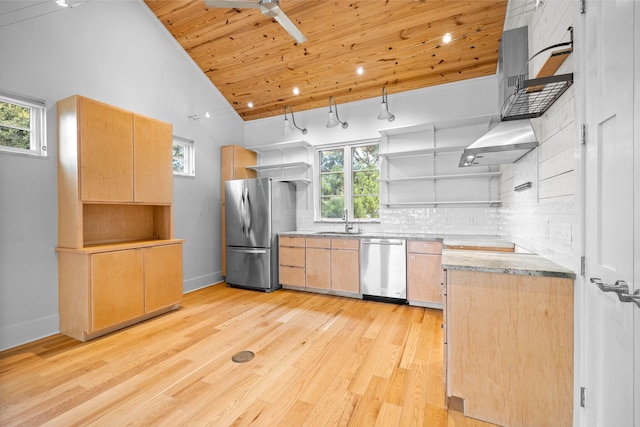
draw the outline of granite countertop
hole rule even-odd
[[[374,232],[352,233],[346,234],[342,232],[302,230],[300,231],[295,231],[279,233],[280,236],[298,237],[327,238],[396,238],[423,241],[435,241],[443,243],[446,246],[477,246],[503,248],[513,248],[514,244],[497,236],[487,235],[436,234],[428,233],[385,232],[372,231]]]
[[[534,254],[494,252],[484,251],[450,250],[443,250],[442,255],[442,268],[452,270],[461,270],[521,275],[555,277],[575,279],[576,276],[574,272],[550,261],[544,257]]]

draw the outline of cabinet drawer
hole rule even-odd
[[[281,285],[287,285],[305,287],[305,268],[298,267],[280,266],[279,276]]]
[[[311,248],[330,248],[331,246],[331,239],[329,238],[306,238],[306,247]]]
[[[424,241],[408,241],[407,248],[408,252],[413,253],[441,254],[442,250],[442,242]]]
[[[280,258],[278,263],[285,266],[304,267],[305,265],[305,248],[301,247],[285,247],[281,246],[279,253]]]
[[[304,237],[294,237],[283,236],[279,237],[280,246],[302,247],[304,247],[306,243]]]
[[[358,250],[359,248],[359,239],[331,239],[331,247],[337,249],[341,249]]]

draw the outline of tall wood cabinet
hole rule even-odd
[[[84,341],[178,307],[182,297],[182,240],[173,238],[173,222],[172,129],[171,125],[76,95],[57,103],[58,121],[58,267],[60,332],[69,336]]]
[[[225,205],[225,197],[224,182],[228,180],[255,178],[257,175],[255,170],[249,169],[246,167],[256,165],[257,161],[257,153],[240,146],[235,145],[221,146],[221,199],[222,203],[221,210],[221,242],[222,264],[222,275],[226,277],[226,238],[225,234],[226,230]]]

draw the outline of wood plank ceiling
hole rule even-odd
[[[262,14],[259,9],[217,8],[207,7],[203,0],[144,0],[147,5],[245,121],[281,115],[285,105],[290,105],[296,112],[326,106],[330,96],[334,96],[338,104],[381,96],[382,87],[386,86],[389,94],[494,74],[496,70],[500,38],[502,34],[507,2],[503,0],[315,0],[280,0],[280,8],[308,39],[300,45],[273,19]],[[452,41],[445,44],[442,39],[445,33],[451,33]],[[357,67],[364,67],[363,75],[356,74]],[[299,95],[293,95],[294,86],[299,88]]]

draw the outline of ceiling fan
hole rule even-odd
[[[274,18],[298,43],[304,43],[307,39],[279,7],[279,0],[261,0],[255,1],[233,0],[205,0],[205,4],[210,7],[221,8],[259,8],[262,13],[266,16]]]

